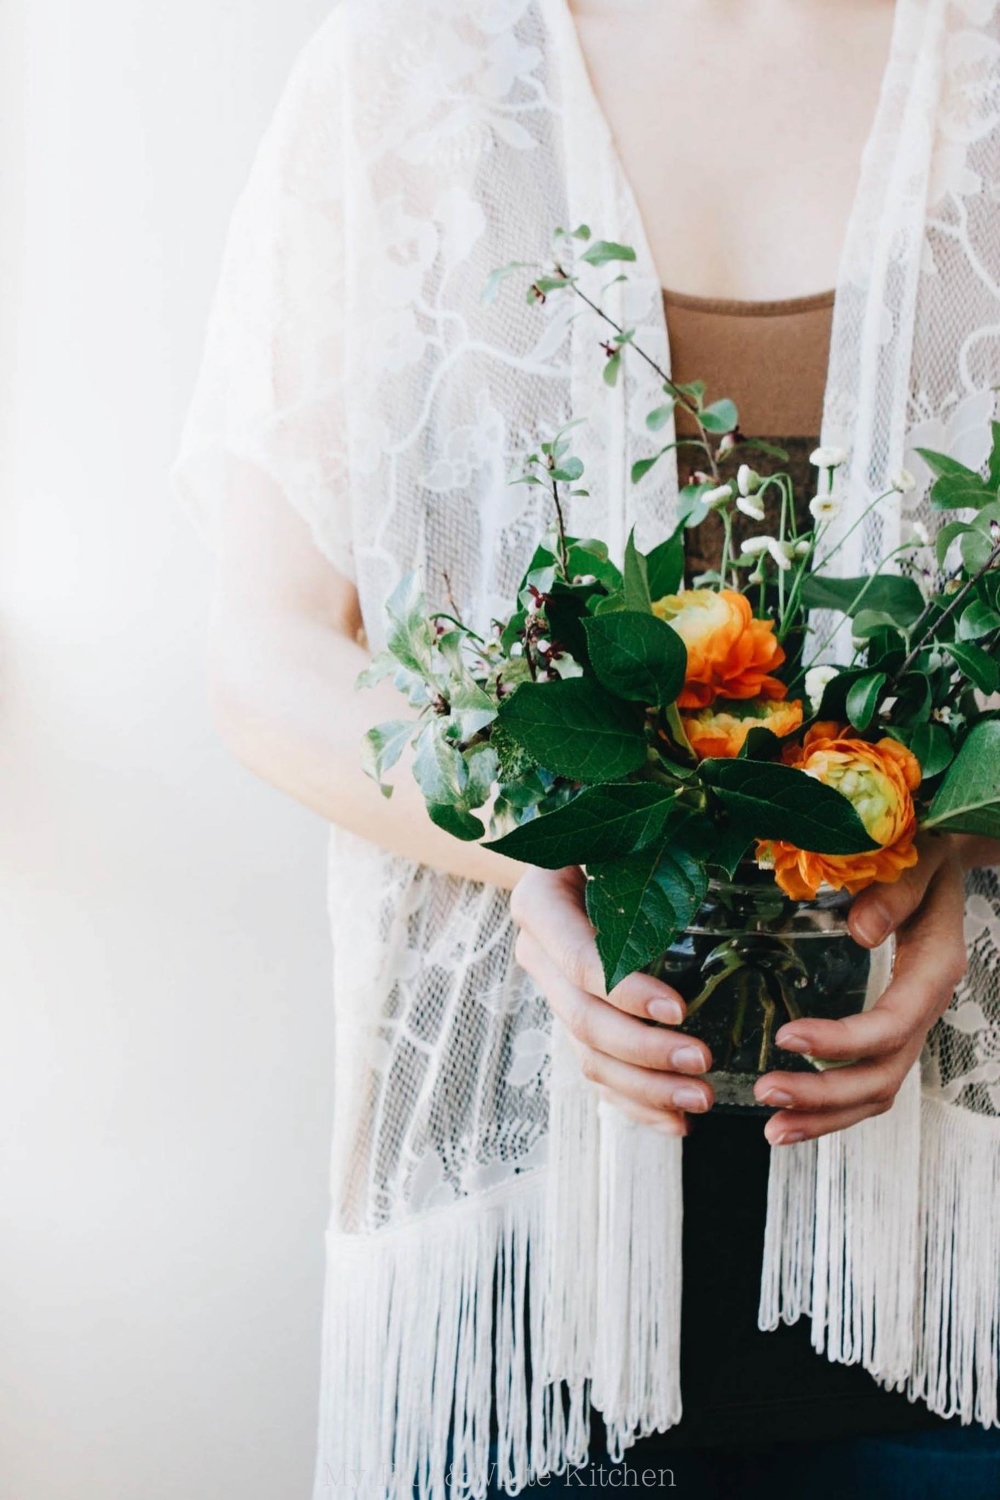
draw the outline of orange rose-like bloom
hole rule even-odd
[[[782,758],[839,791],[850,800],[865,827],[880,848],[867,853],[835,856],[816,854],[779,841],[757,843],[758,857],[772,857],[776,883],[793,899],[813,899],[822,883],[854,894],[875,882],[892,883],[918,859],[913,841],[917,826],[912,794],[921,782],[920,764],[908,749],[889,737],[872,744],[847,735],[834,723],[818,723],[811,728],[801,745],[786,751]]]
[[[786,686],[768,674],[785,662],[785,653],[773,633],[773,621],[754,618],[748,599],[733,590],[690,589],[680,594],[665,596],[652,604],[653,612],[673,627],[685,642],[688,658],[685,684],[676,702],[682,708],[705,708],[719,696],[731,699],[769,698],[784,699]]]
[[[734,757],[738,755],[751,729],[759,727],[767,728],[779,737],[784,737],[800,727],[804,718],[801,700],[777,702],[764,699],[738,703],[734,702],[722,706],[721,701],[694,714],[682,714],[681,718],[689,741],[700,760],[709,757]]]

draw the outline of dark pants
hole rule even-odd
[[[997,1500],[1000,1495],[1000,1430],[973,1426],[955,1429],[918,1431],[883,1437],[870,1436],[825,1442],[779,1444],[767,1449],[716,1450],[679,1449],[632,1461],[627,1450],[622,1462],[615,1466],[608,1458],[531,1485],[520,1492],[525,1497],[580,1495],[627,1491],[633,1495],[673,1493],[681,1500]],[[490,1500],[499,1500],[503,1493],[494,1483],[489,1492]]]

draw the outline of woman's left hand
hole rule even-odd
[[[840,1020],[800,1019],[781,1027],[775,1039],[779,1048],[835,1061],[849,1060],[851,1065],[820,1072],[770,1072],[759,1079],[754,1089],[759,1102],[778,1107],[764,1131],[772,1145],[789,1144],[844,1128],[890,1108],[903,1081],[921,1051],[929,1029],[948,1006],[968,963],[963,933],[964,873],[960,841],[949,835],[932,835],[919,840],[920,860],[894,884],[874,884],[856,898],[849,917],[850,934],[863,946],[873,948],[896,932],[896,952],[893,976],[888,988],[869,1010]]]

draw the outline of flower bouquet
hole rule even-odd
[[[743,437],[733,401],[707,398],[702,383],[677,385],[660,369],[664,400],[646,419],[654,434],[678,407],[691,434],[670,444],[695,455],[676,529],[644,554],[631,538],[617,561],[601,540],[568,535],[564,515],[585,474],[568,426],[528,453],[512,482],[545,487],[551,495],[552,527],[532,558],[508,613],[480,635],[454,613],[429,612],[417,577],[405,577],[388,601],[387,649],[360,681],[392,675],[417,717],[378,725],[365,737],[365,768],[380,782],[412,741],[414,773],[434,822],[462,840],[489,838],[488,848],[546,869],[578,864],[587,872],[586,900],[609,989],[637,969],[654,973],[679,990],[688,1005],[684,1027],[710,1046],[717,1104],[753,1109],[753,1079],[771,1067],[822,1068],[822,1059],[774,1054],[773,1032],[787,1018],[848,1015],[876,999],[889,979],[889,950],[864,950],[849,937],[845,917],[852,896],[875,881],[893,881],[917,860],[917,830],[1000,836],[1000,714],[987,703],[1000,687],[1000,426],[996,423],[986,476],[934,451],[918,450],[935,477],[930,503],[951,514],[932,544],[922,527],[869,577],[837,577],[832,565],[848,533],[837,531],[836,474],[846,455],[823,447],[812,454],[818,482],[808,506],[799,504],[780,449]],[[556,234],[551,264],[527,267],[529,301],[575,295],[602,324],[609,385],[627,358],[651,359],[580,285],[576,262],[597,266],[634,260],[630,247],[593,239],[584,227]],[[714,511],[724,533],[718,568],[686,581],[684,534]],[[484,295],[492,298],[521,265],[494,272]],[[639,484],[666,449],[635,464],[631,479]],[[914,485],[904,472],[893,488]]]

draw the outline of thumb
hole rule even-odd
[[[950,846],[947,837],[930,836],[918,842],[919,858],[917,863],[904,871],[894,883],[875,883],[858,895],[852,905],[848,920],[851,936],[862,946],[875,948],[917,911],[923,901],[930,883],[941,866],[949,856]]]

